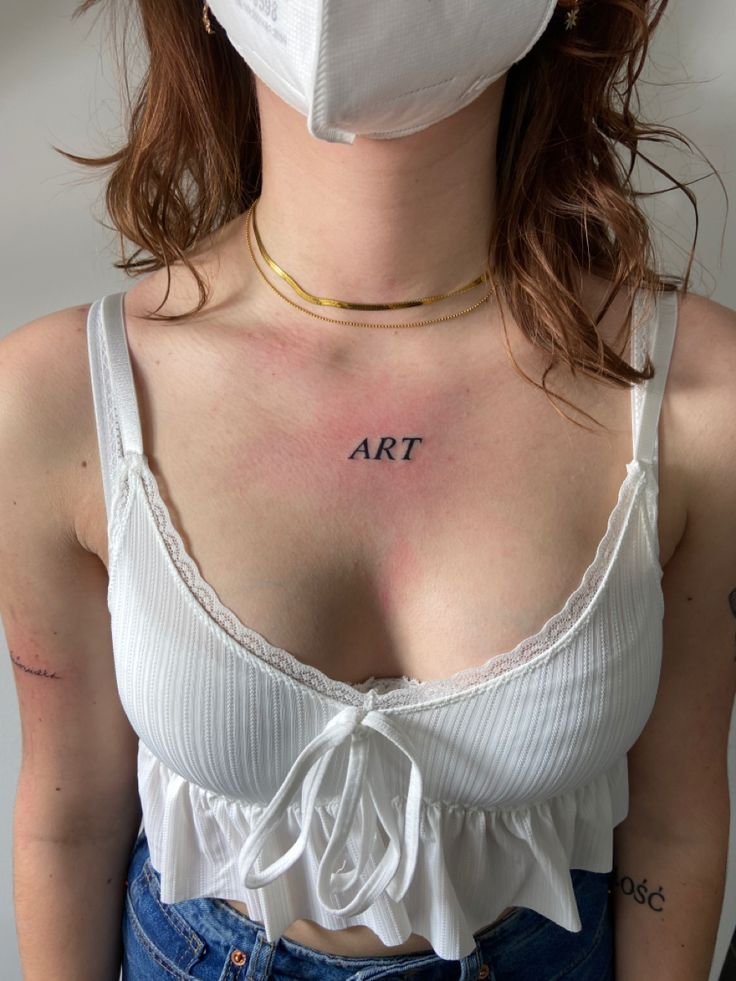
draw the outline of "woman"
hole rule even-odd
[[[403,5],[249,3],[138,0],[151,59],[124,149],[95,163],[115,163],[106,201],[118,230],[153,256],[121,263],[149,274],[125,292],[27,324],[3,341],[6,401],[2,601],[21,705],[25,743],[14,834],[17,921],[25,978],[181,978],[708,978],[723,895],[728,821],[726,738],[734,691],[730,594],[736,584],[736,462],[721,451],[735,436],[736,315],[648,265],[649,229],[614,151],[672,131],[642,125],[631,108],[632,87],[664,5],[624,0]],[[594,429],[557,408],[557,400],[595,424]]]

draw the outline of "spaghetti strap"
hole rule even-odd
[[[124,291],[104,297],[102,301],[102,328],[104,332],[108,349],[113,401],[120,430],[123,453],[133,450],[139,453],[143,453],[141,427],[136,394],[127,340],[124,316]]]
[[[675,290],[648,295],[650,302],[648,314],[635,327],[635,348],[634,367],[642,369],[647,351],[654,367],[654,376],[645,382],[632,388],[633,442],[633,459],[643,463],[651,463],[656,470],[658,462],[658,425],[678,320],[678,294]]]
[[[87,326],[88,351],[104,493],[108,519],[111,515],[113,495],[119,469],[128,451],[143,453],[140,419],[124,321],[124,291],[107,295],[92,304],[88,313]]]

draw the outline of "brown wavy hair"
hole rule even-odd
[[[518,372],[550,397],[545,377],[559,361],[612,385],[629,387],[654,376],[651,359],[637,371],[604,342],[596,328],[621,289],[629,294],[625,328],[630,331],[634,295],[638,289],[687,292],[698,233],[698,205],[689,183],[678,180],[641,152],[640,143],[678,141],[692,150],[694,145],[678,130],[642,121],[636,85],[645,63],[651,39],[669,0],[582,0],[576,29],[566,30],[566,15],[578,0],[561,0],[541,40],[508,72],[499,125],[497,156],[497,205],[489,259],[498,292],[529,341],[552,355],[539,385],[520,368],[505,343]],[[74,162],[92,167],[113,167],[105,189],[105,206],[120,237],[121,261],[113,264],[131,274],[167,267],[169,293],[172,261],[182,261],[197,280],[200,301],[185,317],[200,311],[209,297],[208,287],[186,254],[197,242],[246,210],[260,194],[262,180],[258,108],[252,72],[214,19],[215,34],[204,31],[201,0],[129,0],[127,14],[136,13],[148,53],[147,69],[133,98],[130,94],[123,44],[123,89],[127,98],[127,138],[116,152],[92,159],[53,148]],[[637,199],[664,191],[641,192],[632,186],[632,171],[639,156],[686,194],[695,212],[695,230],[684,277],[657,272],[649,222]],[[612,283],[603,305],[593,319],[583,307],[578,291],[582,268]],[[82,0],[72,13],[75,19],[101,1]],[[116,34],[117,1],[110,5],[112,33]],[[137,248],[126,258],[125,238]],[[620,148],[629,152],[626,166],[617,154]],[[180,319],[171,315],[152,313],[154,319]]]

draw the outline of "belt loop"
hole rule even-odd
[[[271,977],[271,965],[278,941],[272,942],[268,940],[264,929],[258,929],[252,951],[248,954],[248,968],[245,977],[245,981],[264,981]]]
[[[460,972],[458,976],[459,981],[491,981],[495,981],[495,976],[491,964],[484,960],[477,938],[475,942],[475,947],[473,951],[460,960]]]

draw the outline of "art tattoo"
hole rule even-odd
[[[637,886],[630,876],[623,876],[620,880],[616,877],[617,867],[614,863],[610,878],[614,885],[620,888],[622,893],[627,896],[632,896],[634,900],[641,905],[646,905],[655,912],[662,912],[665,900],[661,884],[656,891],[650,891],[646,884],[648,879],[644,878]]]
[[[379,444],[375,456],[371,456],[368,437],[364,438],[347,458],[352,460],[358,453],[365,459],[369,459],[380,460],[383,453],[387,455],[390,460],[396,459],[391,455],[391,450],[397,444],[397,439],[390,436],[381,436]],[[411,460],[410,455],[413,449],[413,444],[416,442],[422,443],[423,437],[405,437],[401,438],[401,442],[409,442],[408,446],[402,460]]]
[[[20,668],[25,672],[44,677],[51,678],[59,678],[60,676],[53,672],[49,672],[44,669],[34,669],[25,665],[16,657],[11,653],[11,659],[16,666]]]

